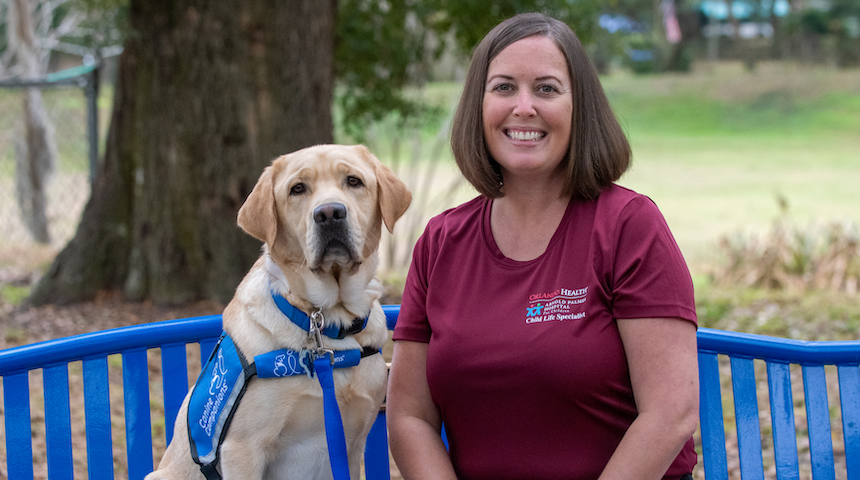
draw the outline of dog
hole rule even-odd
[[[266,168],[238,213],[238,224],[244,231],[264,242],[263,253],[239,285],[234,296],[223,312],[223,329],[246,360],[281,349],[296,351],[317,349],[314,336],[290,321],[274,302],[276,294],[307,315],[320,312],[327,327],[340,327],[351,332],[340,340],[322,336],[322,348],[338,351],[354,349],[378,351],[388,338],[386,320],[378,300],[383,290],[376,273],[382,224],[390,231],[411,203],[411,194],[405,185],[364,146],[317,145],[277,158]],[[318,380],[302,374],[285,378],[264,378],[250,379],[220,447],[217,471],[222,479],[331,479],[323,411],[323,394]],[[367,435],[384,399],[388,371],[380,354],[363,357],[355,367],[334,369],[334,387],[344,426],[351,479],[360,479],[359,466]],[[197,418],[188,414],[193,389],[186,397],[176,419],[173,438],[157,470],[147,476],[146,480],[203,479],[200,467],[192,457],[188,431]],[[212,363],[212,382],[194,387],[217,393],[223,381],[220,375],[229,369],[219,358]],[[300,361],[280,355],[273,357],[275,376],[303,368]],[[356,319],[365,319],[365,328],[355,331]]]

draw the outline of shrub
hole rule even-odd
[[[856,295],[860,276],[860,250],[858,246],[858,227],[851,221],[812,223],[805,227],[795,224],[783,208],[783,214],[774,221],[770,230],[762,235],[737,233],[722,238],[718,246],[724,262],[715,275],[715,284],[766,289],[781,289],[801,291],[826,290]]]

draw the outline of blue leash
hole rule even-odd
[[[271,295],[278,309],[290,320],[308,333],[309,339],[313,339],[316,347],[313,363],[313,373],[308,371],[309,375],[317,374],[323,393],[325,429],[330,461],[334,480],[350,480],[346,441],[342,419],[336,397],[333,376],[333,368],[345,366],[352,358],[352,354],[360,351],[351,352],[347,351],[337,352],[324,348],[322,342],[322,335],[335,339],[342,339],[349,335],[360,333],[366,327],[369,317],[354,319],[351,326],[342,328],[326,324],[320,309],[310,316],[293,306],[282,296],[271,289]],[[360,357],[354,363],[358,364]],[[298,364],[303,363],[299,358]]]
[[[314,369],[319,379],[323,392],[325,428],[330,460],[334,480],[350,480],[346,442],[342,419],[335,394],[332,368],[333,358],[329,352],[323,355],[318,355],[314,361]]]

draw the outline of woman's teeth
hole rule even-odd
[[[541,132],[535,131],[518,131],[508,130],[506,133],[508,137],[514,140],[523,141],[535,141],[540,139],[545,135]]]

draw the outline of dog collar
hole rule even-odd
[[[304,312],[290,304],[282,295],[270,289],[271,295],[278,309],[291,321],[306,332],[310,332],[311,322],[310,317]],[[320,333],[332,339],[342,339],[350,335],[354,335],[360,333],[366,326],[369,316],[362,318],[355,318],[350,326],[344,327],[340,327],[333,325],[328,325],[323,327]]]

